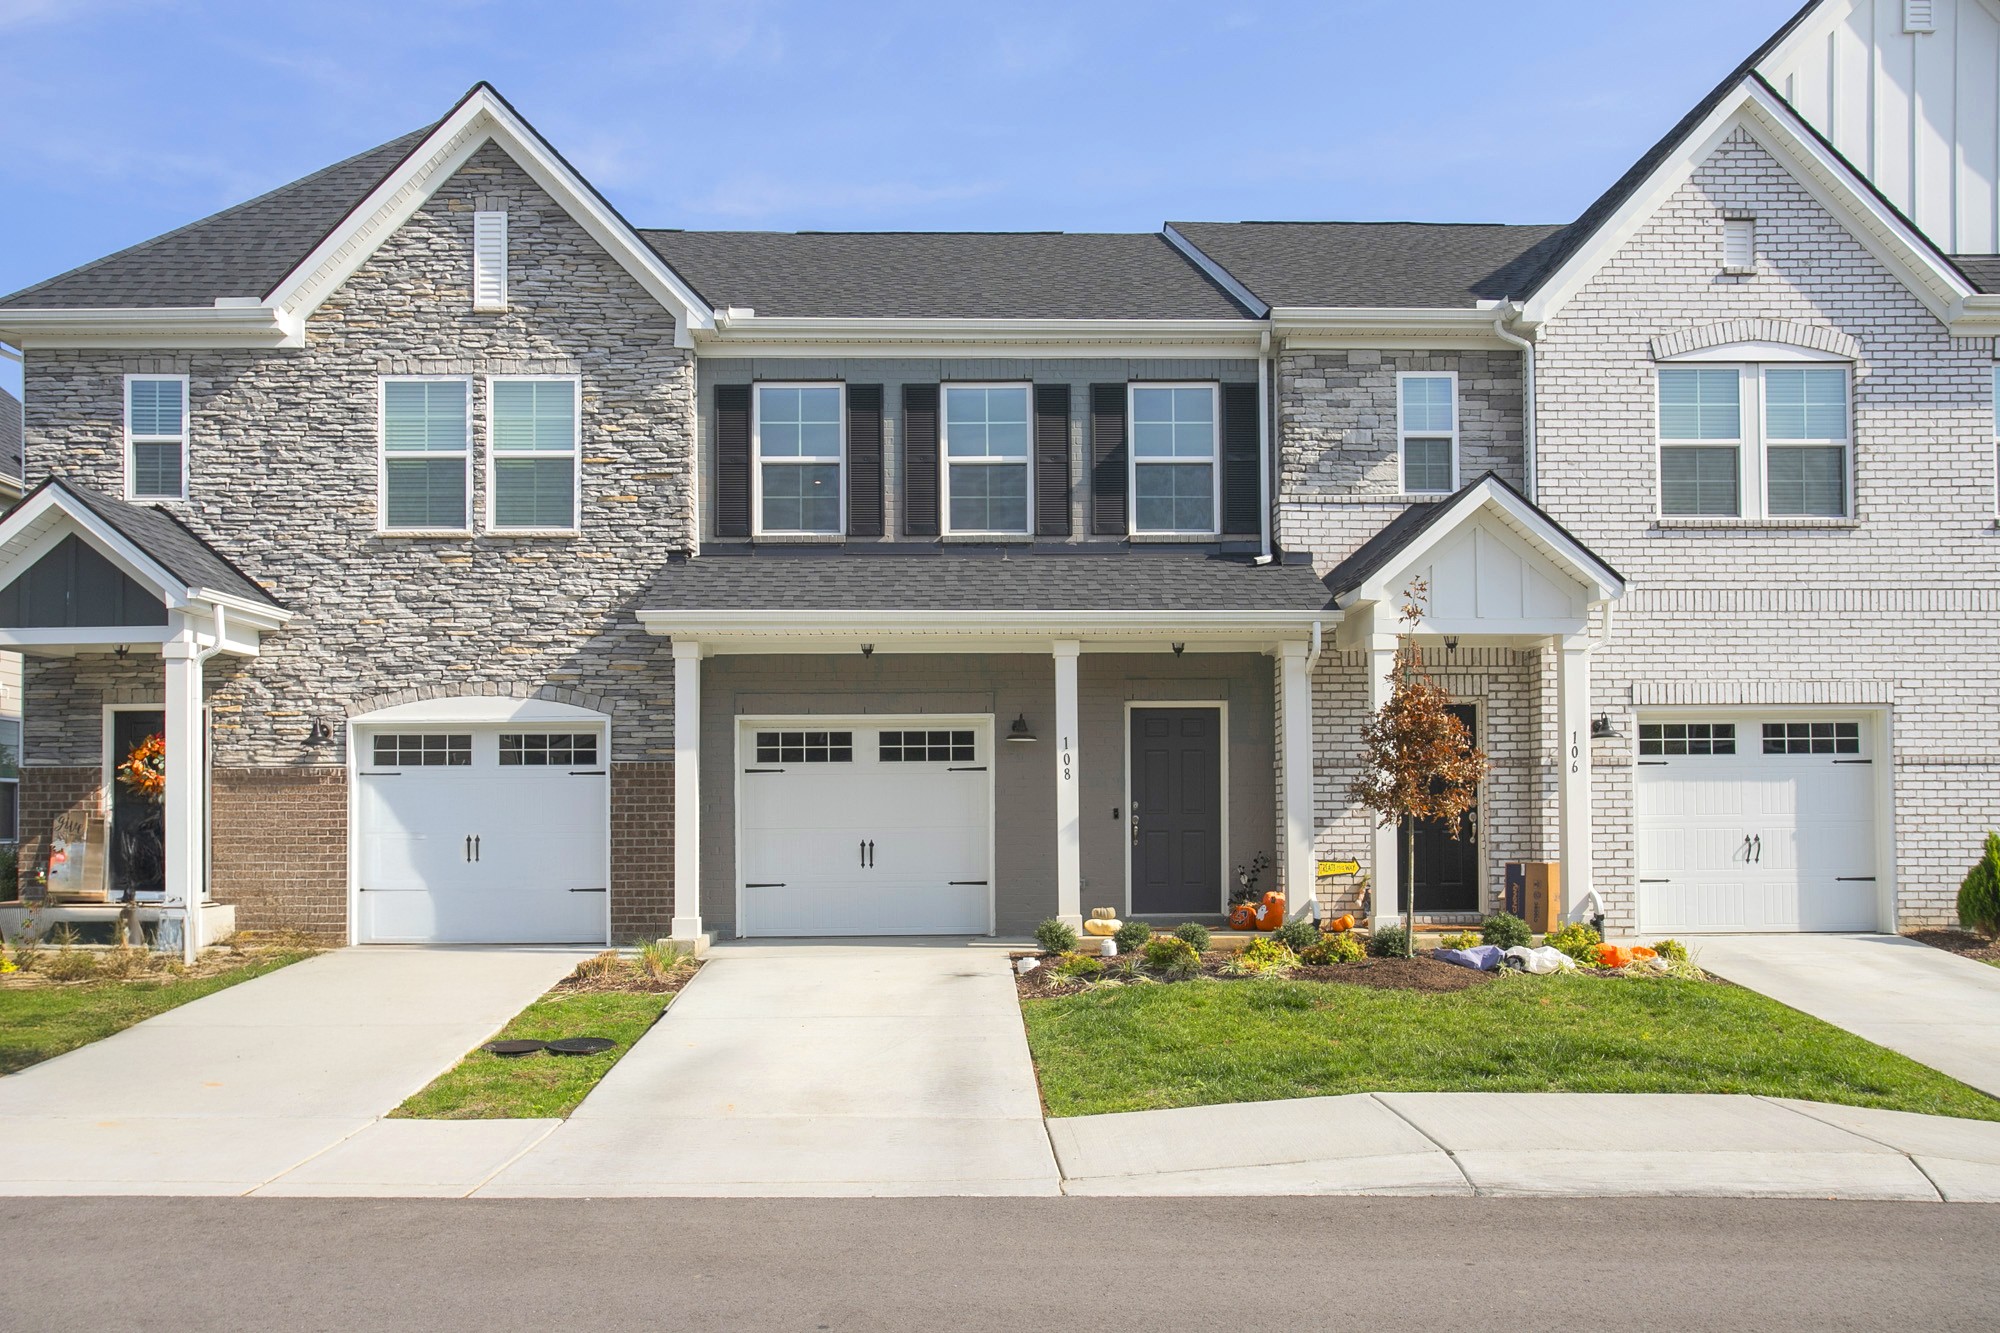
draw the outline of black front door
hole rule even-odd
[[[135,748],[149,736],[164,734],[164,713],[156,710],[119,710],[112,713],[111,742],[112,794],[108,846],[109,889],[112,900],[121,901],[133,890],[142,898],[155,899],[162,895],[164,866],[163,803],[138,793],[118,778],[118,770]]]
[[[1131,711],[1130,766],[1131,911],[1135,915],[1213,914],[1222,910],[1222,829],[1220,708],[1136,708]]]
[[[1480,912],[1478,823],[1476,807],[1460,820],[1456,838],[1450,825],[1440,820],[1416,821],[1414,863],[1403,867],[1404,892],[1408,894],[1414,876],[1414,908],[1417,913],[1473,913]],[[1468,735],[1476,738],[1476,713],[1473,705],[1454,705],[1451,710],[1467,728]]]

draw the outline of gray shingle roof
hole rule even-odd
[[[1558,225],[1524,225],[1391,222],[1266,222],[1210,223],[1175,222],[1172,227],[1264,301],[1274,306],[1392,308],[1473,307],[1479,301],[1523,294],[1523,277],[1564,228]]]
[[[264,297],[431,131],[427,126],[231,208],[1,298],[0,307],[35,308],[172,307],[212,306],[217,297]]]
[[[641,609],[687,611],[745,609],[1004,611],[1311,611],[1328,606],[1328,592],[1309,566],[1274,564],[1256,567],[1246,559],[1114,548],[1103,554],[1014,550],[974,553],[927,548],[920,554],[763,548],[752,554],[706,554],[667,566],[654,581]]]
[[[1245,319],[1246,312],[1158,233],[965,233],[961,232],[801,233],[646,230],[642,237],[714,306],[751,307],[761,316],[814,317],[1182,319]]]
[[[23,404],[5,390],[0,390],[0,471],[18,479],[22,474],[23,462]]]
[[[118,500],[67,478],[49,478],[36,487],[24,500],[52,486],[65,492],[189,588],[202,588],[282,608],[281,604],[262,587],[164,509]]]
[[[1953,255],[1953,260],[1982,293],[2000,293],[2000,255]]]

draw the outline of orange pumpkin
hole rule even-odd
[[[1258,929],[1258,909],[1256,905],[1247,902],[1236,905],[1230,912],[1229,927],[1234,930],[1250,931]]]
[[[1343,914],[1328,923],[1327,930],[1332,933],[1342,933],[1352,929],[1355,923],[1355,917],[1350,914]]]

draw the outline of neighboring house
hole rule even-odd
[[[0,846],[19,842],[18,765],[22,731],[21,708],[22,658],[16,653],[0,652]],[[4,389],[0,389],[0,507],[11,506],[22,495],[22,448],[23,420],[22,404]]]
[[[2000,805],[2000,507],[1995,404],[2000,258],[1945,253],[1763,76],[1854,39],[1853,5],[1809,6],[1567,226],[1182,222],[1142,235],[717,233],[635,229],[485,84],[432,125],[223,213],[0,300],[0,335],[25,349],[29,497],[0,527],[0,643],[29,651],[24,815],[31,877],[58,815],[109,812],[113,882],[178,901],[207,889],[246,926],[293,926],[363,942],[1023,931],[1101,905],[1170,922],[1220,913],[1240,866],[1267,855],[1295,910],[1358,906],[1350,859],[1373,875],[1373,910],[1458,918],[1494,907],[1508,861],[1560,860],[1569,904],[1626,931],[1873,929],[1940,922]],[[1422,828],[1413,863],[1345,797],[1413,579],[1430,586],[1420,634],[1494,766],[1465,837]],[[140,816],[109,773],[139,738],[166,735],[166,842],[151,873],[116,838]],[[1928,33],[1868,29],[1884,65],[1909,42],[1992,56],[1993,10],[1964,0]],[[1993,84],[1960,80],[1964,125],[1993,124]],[[1975,128],[1961,150],[1961,219],[1984,167]]]

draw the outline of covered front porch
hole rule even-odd
[[[127,908],[162,948],[178,948],[189,961],[229,922],[229,911],[209,901],[208,777],[204,666],[215,655],[255,656],[262,636],[283,626],[291,614],[165,511],[117,500],[60,478],[34,489],[0,524],[0,647],[29,657],[102,661],[105,676],[124,682],[150,674],[127,664],[159,659],[155,686],[63,700],[67,719],[29,717],[22,761],[23,807],[19,901],[1,906],[16,933],[30,916],[43,935],[54,925],[98,926]],[[87,715],[103,718],[99,771],[72,763],[55,767],[36,747],[36,728]]]

